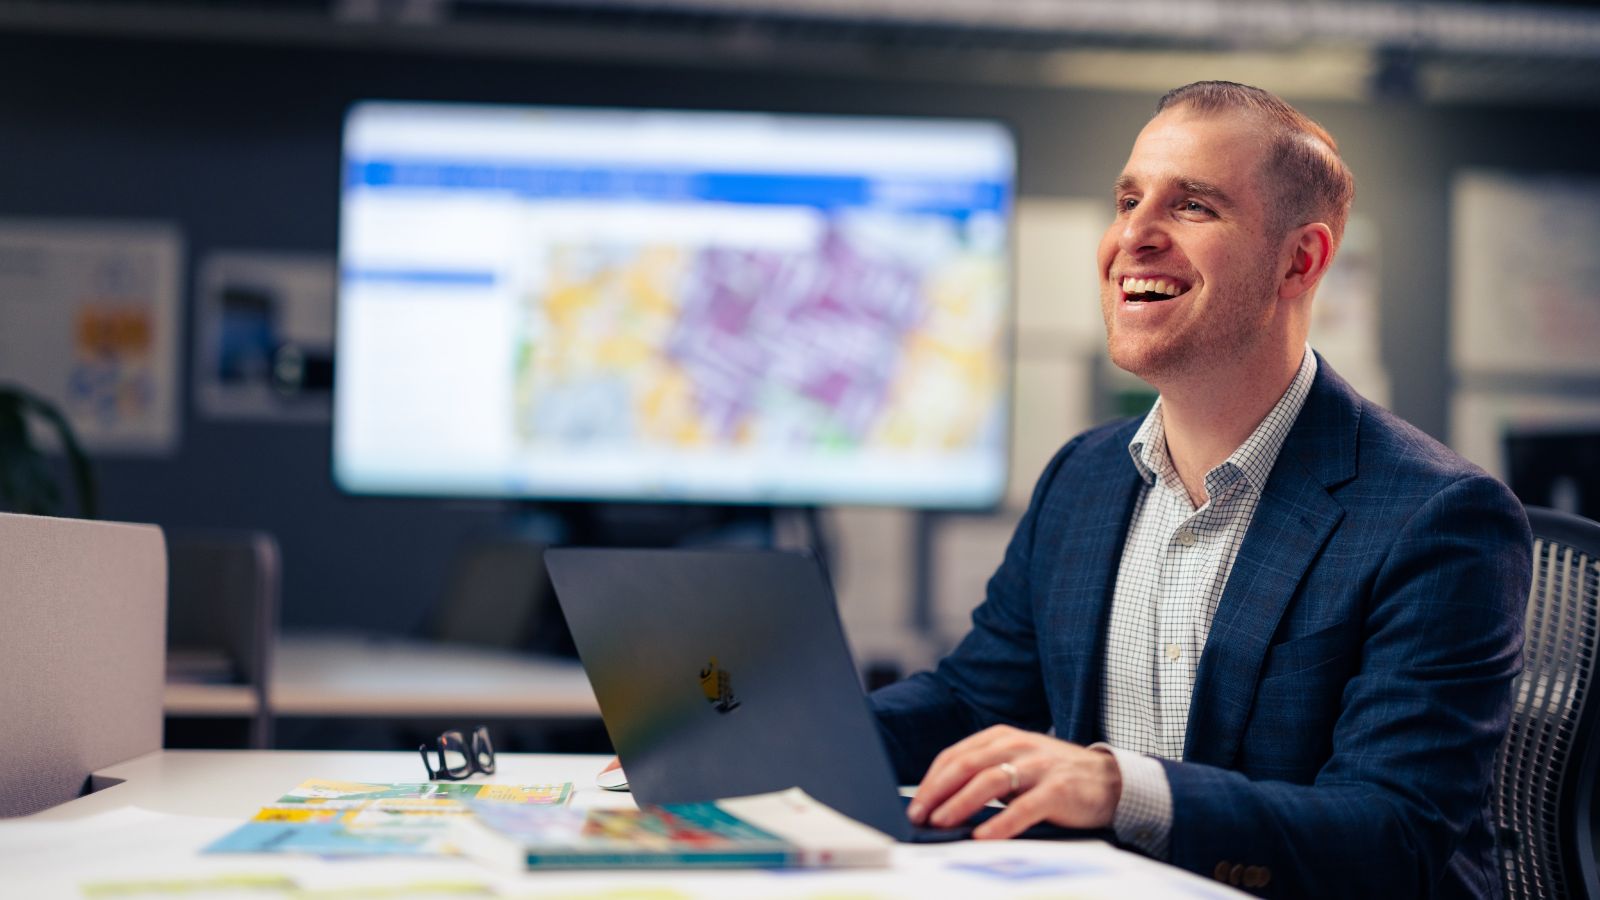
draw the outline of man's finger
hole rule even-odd
[[[994,765],[980,770],[947,800],[932,811],[930,822],[937,827],[951,827],[967,820],[992,800],[1003,798],[1011,793],[1009,774]]]
[[[954,794],[983,771],[1007,759],[1007,751],[987,741],[985,746],[948,756],[934,764],[925,777],[908,809],[908,814],[913,822],[922,824],[926,815],[941,806]]]
[[[1046,789],[1042,786],[1024,792],[1012,800],[1005,809],[975,829],[972,836],[977,839],[1005,839],[1013,837],[1045,819],[1048,802]]]

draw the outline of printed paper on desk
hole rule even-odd
[[[332,857],[371,856],[433,856],[454,854],[454,846],[450,836],[450,820],[468,813],[463,800],[515,807],[565,805],[571,798],[572,783],[527,785],[465,783],[365,783],[312,779],[301,784],[274,804],[261,808],[253,819],[204,848],[210,854],[254,853],[297,854]]]
[[[469,799],[522,804],[563,805],[570,801],[573,788],[572,782],[524,785],[461,782],[385,783],[367,783],[317,779],[308,779],[278,800],[279,804],[303,803],[335,806],[342,802],[363,803],[376,800],[444,802],[459,808],[459,801]]]

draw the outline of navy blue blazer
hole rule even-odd
[[[1521,505],[1501,483],[1357,393],[1320,360],[1315,382],[1277,460],[1224,590],[1198,667],[1182,763],[1162,761],[1174,796],[1169,862],[1219,879],[1251,867],[1269,879],[1256,893],[1287,897],[1498,897],[1501,892],[1488,809],[1493,757],[1508,727],[1511,681],[1520,668],[1523,615],[1531,579],[1531,534]],[[1064,445],[1046,468],[964,641],[936,668],[875,692],[870,698],[901,780],[915,783],[942,748],[995,723],[1039,730],[1085,746],[1103,738],[1101,700],[1104,642],[1115,577],[1140,479],[1127,450],[1137,420],[1094,428]]]

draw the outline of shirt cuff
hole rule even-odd
[[[1163,860],[1167,857],[1172,823],[1172,793],[1164,768],[1155,758],[1124,750],[1100,741],[1089,748],[1109,751],[1115,758],[1121,773],[1122,783],[1121,795],[1113,815],[1113,830],[1120,841],[1141,851],[1153,858]]]

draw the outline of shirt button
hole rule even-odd
[[[1174,662],[1178,661],[1181,657],[1182,652],[1180,646],[1175,643],[1167,645],[1166,652],[1168,659]]]
[[[1185,547],[1193,546],[1196,542],[1196,537],[1194,533],[1186,527],[1177,531],[1176,538],[1179,544]]]

